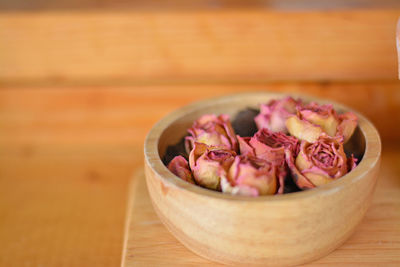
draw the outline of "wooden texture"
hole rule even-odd
[[[394,263],[399,256],[398,184],[400,156],[394,142],[400,138],[399,128],[392,126],[399,124],[400,106],[399,84],[395,82],[353,83],[284,83],[262,84],[117,86],[47,87],[0,87],[0,266],[115,266],[120,264],[128,182],[132,173],[143,165],[143,145],[144,137],[153,124],[168,113],[193,101],[237,92],[270,90],[284,92],[301,92],[332,99],[359,110],[372,120],[384,138],[384,149],[382,175],[373,207],[366,217],[373,224],[362,224],[354,242],[347,243],[341,253],[334,252],[328,262],[339,263],[356,261]],[[169,235],[162,234],[166,231],[157,221],[152,221],[155,215],[149,207],[148,199],[144,199],[143,213],[138,213],[134,235],[135,251],[130,250],[130,264],[155,265],[179,263],[206,262],[186,250]],[[169,257],[174,251],[181,252],[182,258]],[[142,193],[137,197],[142,200]],[[361,259],[356,255],[363,255]]]
[[[337,249],[327,256],[308,265],[307,266],[384,266],[398,266],[400,262],[400,182],[399,178],[400,154],[397,147],[389,147],[383,150],[381,172],[372,204],[364,219],[350,239]],[[143,170],[137,172],[132,181],[131,199],[129,213],[128,231],[123,262],[123,267],[140,266],[218,266],[220,265],[198,256],[186,248],[168,232],[154,211],[147,190]]]
[[[397,50],[398,64],[398,77],[400,80],[400,18],[397,23],[396,36],[396,46]]]
[[[105,143],[114,144],[142,144],[145,136],[153,124],[168,113],[179,107],[197,100],[229,94],[250,91],[267,91],[303,93],[327,98],[344,104],[359,111],[369,118],[377,127],[383,139],[392,140],[399,140],[400,134],[400,128],[392,125],[400,125],[400,117],[393,114],[400,114],[400,82],[389,82],[325,83],[293,83],[286,83],[203,85],[104,86],[66,87],[24,87],[15,89],[11,87],[0,89],[0,108],[2,112],[0,139],[2,143],[30,144],[45,143],[101,144]]]
[[[211,260],[227,264],[253,265],[262,266],[268,265],[283,266],[303,264],[321,258],[335,249],[348,239],[362,219],[370,204],[379,172],[381,152],[381,143],[379,135],[373,125],[358,113],[358,126],[362,134],[356,135],[348,142],[359,151],[365,143],[365,151],[362,159],[354,170],[337,180],[314,189],[297,193],[271,196],[260,196],[255,198],[231,195],[205,189],[182,180],[169,171],[161,160],[168,146],[175,144],[186,134],[187,130],[198,117],[206,113],[234,115],[247,107],[257,108],[260,103],[265,103],[277,98],[284,98],[287,94],[261,93],[238,94],[196,103],[178,110],[159,121],[148,134],[144,144],[146,182],[153,207],[162,222],[175,237],[193,252]],[[299,94],[306,101],[317,101],[321,103],[324,100],[312,98]],[[339,105],[334,103],[336,110],[349,111]]]
[[[167,0],[163,1],[153,0],[144,1],[138,0],[104,0],[100,1],[96,0],[69,0],[50,1],[42,0],[31,2],[20,0],[5,0],[0,2],[0,9],[7,11],[18,11],[25,10],[29,11],[46,10],[68,10],[91,9],[102,10],[106,9],[115,11],[116,10],[161,10],[165,11],[174,10],[193,10],[216,9],[249,8],[257,8],[261,9],[270,8],[281,10],[313,10],[318,9],[329,10],[344,9],[367,8],[394,8],[400,6],[399,2],[395,0],[382,0],[378,1],[372,0],[337,0],[331,1],[309,0],[249,0],[245,1],[237,0],[221,0],[214,2],[209,2],[201,0],[193,0],[189,1],[181,0]]]
[[[372,9],[355,8],[351,10],[278,11],[270,8],[236,8],[173,10],[166,12],[162,9],[138,10],[133,9],[116,11],[100,10],[79,11],[7,12],[0,13],[0,84],[57,83],[135,83],[173,81],[180,82],[302,80],[395,80],[397,71],[395,37],[396,22],[400,14],[400,8]]]
[[[52,144],[40,145],[33,142],[20,146],[16,146],[1,142],[0,151],[0,266],[118,266],[120,263],[125,213],[127,177],[131,176],[132,170],[141,160],[139,148],[130,146],[107,145],[61,144],[56,145]]]

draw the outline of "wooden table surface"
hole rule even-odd
[[[121,261],[129,181],[133,173],[142,167],[143,161],[142,145],[146,133],[155,122],[170,111],[195,100],[236,92],[268,90],[291,92],[302,92],[339,101],[361,111],[375,123],[383,138],[383,169],[380,183],[388,186],[377,191],[377,200],[373,209],[374,217],[368,215],[366,220],[373,220],[377,227],[372,229],[361,225],[366,236],[360,237],[364,242],[362,248],[370,253],[366,260],[378,264],[382,258],[387,263],[399,263],[400,253],[399,197],[392,194],[399,191],[400,166],[398,145],[400,117],[400,97],[399,82],[312,83],[227,84],[130,86],[58,87],[1,87],[0,92],[0,266],[118,266]],[[337,256],[336,262],[346,262],[357,255],[357,251],[348,249],[345,256]],[[375,234],[385,238],[369,244]],[[380,212],[380,207],[390,209],[389,213]]]
[[[345,264],[362,265],[370,264],[384,266],[400,266],[400,181],[398,176],[400,169],[400,152],[395,149],[387,149],[383,154],[381,174],[371,206],[362,222],[357,228],[354,234],[340,247],[328,255],[316,261],[312,262],[311,266],[339,265],[341,266]],[[182,245],[164,226],[153,209],[146,185],[143,168],[133,175],[130,193],[128,211],[122,267],[143,266],[179,266],[183,265],[204,266],[223,266],[200,257]]]

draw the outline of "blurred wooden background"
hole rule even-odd
[[[2,84],[56,83],[93,84],[176,82],[255,82],[301,80],[327,81],[392,80],[396,78],[397,64],[394,37],[397,19],[400,11],[400,7],[386,10],[361,9],[297,11],[273,10],[265,8],[213,9],[204,8],[183,10],[123,10],[112,12],[106,10],[80,11],[46,11],[41,12],[27,11],[19,13],[11,11],[0,14],[0,79]]]
[[[384,150],[397,151],[400,132],[400,84],[397,79],[396,24],[400,14],[400,3],[396,1],[306,1],[190,1],[115,1],[44,1],[29,2],[19,1],[0,1],[0,266],[114,266],[120,264],[128,184],[131,174],[142,165],[142,146],[145,135],[152,125],[167,113],[192,101],[236,92],[269,90],[289,92],[302,92],[342,102],[362,112],[374,122],[383,137]],[[398,154],[391,152],[392,161],[397,163]]]

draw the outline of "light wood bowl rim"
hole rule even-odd
[[[145,162],[162,182],[167,185],[179,189],[184,190],[207,197],[230,201],[283,201],[321,195],[332,194],[352,183],[364,178],[379,162],[381,155],[381,140],[378,131],[370,121],[358,112],[343,105],[330,100],[297,93],[282,93],[268,91],[270,92],[253,92],[239,93],[198,101],[182,107],[170,113],[157,122],[151,129],[146,137],[144,144],[144,148]],[[355,169],[342,177],[330,183],[308,190],[279,195],[270,195],[254,197],[238,196],[228,194],[204,188],[200,186],[191,184],[182,180],[169,171],[160,158],[158,150],[158,141],[163,132],[169,125],[185,115],[188,112],[214,105],[217,103],[228,102],[233,98],[242,97],[256,97],[257,95],[265,97],[267,95],[278,98],[282,98],[287,96],[298,97],[308,101],[315,101],[319,103],[330,103],[334,105],[335,109],[354,112],[358,117],[358,125],[365,139],[365,151],[362,159]],[[375,143],[373,151],[371,148],[371,143]]]

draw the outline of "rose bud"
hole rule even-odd
[[[222,178],[221,187],[223,192],[239,195],[255,196],[264,195],[271,195],[276,193],[277,189],[277,184],[276,167],[274,164],[258,158],[250,156],[241,155],[235,157],[235,161],[230,168],[227,176]]]
[[[226,149],[225,147],[209,146],[205,144],[195,142],[192,150],[189,156],[189,161],[190,167],[193,172],[194,180],[200,185],[207,188],[216,190],[220,190],[220,182],[221,176],[226,176],[226,174],[233,162],[236,155],[235,151]]]
[[[349,170],[348,165],[349,163],[344,152],[342,143],[335,137],[330,137],[326,135],[322,135],[315,143],[310,143],[306,141],[302,141],[299,153],[295,159],[290,150],[286,150],[286,159],[289,167],[292,173],[292,176],[296,184],[302,189],[313,188],[330,182],[345,175]]]
[[[188,163],[186,159],[182,156],[175,156],[168,165],[168,169],[177,176],[186,181],[190,183],[195,184],[194,180],[193,179],[192,172],[190,171]]]
[[[310,104],[303,106],[298,105],[296,115],[291,115],[286,121],[286,125],[288,130],[291,135],[296,137],[301,140],[304,140],[311,143],[315,142],[322,134],[326,134],[332,137],[339,135],[343,135],[345,142],[350,138],[357,124],[357,119],[353,113],[346,113],[338,116],[331,104],[325,105],[319,105],[314,102],[310,103]]]
[[[285,123],[287,118],[292,115],[296,113],[296,107],[300,102],[295,100],[290,97],[279,100],[272,100],[267,104],[262,104],[260,107],[260,112],[254,119],[258,129],[266,128],[274,132],[279,132],[288,133],[287,128]]]
[[[217,116],[213,114],[207,114],[202,116],[194,122],[192,126],[188,131],[190,135],[185,138],[185,147],[188,155],[194,146],[194,142],[203,143],[210,146],[218,146],[228,148],[226,149],[237,151],[238,147],[238,144],[228,115],[224,114]]]
[[[251,138],[247,137],[243,137],[237,136],[239,143],[240,150],[241,154],[246,155],[253,156],[271,162],[278,167],[277,172],[279,183],[279,188],[278,193],[283,193],[284,187],[284,181],[287,173],[286,169],[285,158],[285,150],[291,150],[292,154],[297,155],[298,150],[299,148],[298,141],[295,137],[289,136],[279,132],[275,133],[265,128],[260,130]]]

